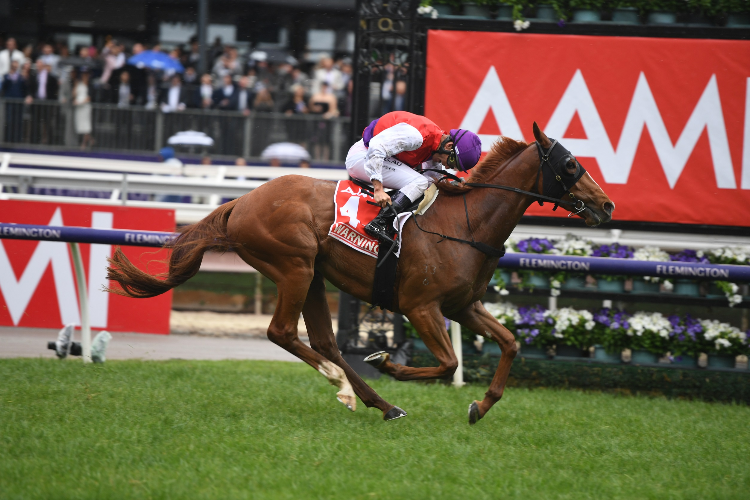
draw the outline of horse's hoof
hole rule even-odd
[[[407,416],[406,412],[398,407],[395,406],[385,413],[383,417],[385,421],[395,420]]]
[[[356,409],[356,397],[342,393],[337,393],[337,400],[346,406],[350,411],[354,412]]]
[[[478,422],[482,417],[480,414],[479,406],[477,401],[475,401],[470,404],[468,412],[469,424],[472,425]]]
[[[390,356],[386,351],[379,351],[364,358],[365,362],[376,368],[380,367],[382,364],[389,360]]]

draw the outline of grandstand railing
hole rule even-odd
[[[266,146],[279,142],[294,142],[306,147],[314,159],[343,163],[349,147],[344,138],[349,126],[349,117],[325,119],[315,114],[289,115],[281,113],[252,112],[248,115],[230,111],[188,109],[177,112],[165,113],[160,110],[141,107],[120,108],[115,105],[93,103],[85,105],[91,108],[92,135],[95,141],[92,150],[125,151],[136,153],[154,153],[164,146],[168,138],[180,131],[195,130],[203,132],[213,138],[216,144],[208,150],[214,155],[241,157],[259,157]],[[38,146],[74,149],[80,147],[80,139],[76,131],[76,114],[79,108],[67,103],[36,100],[28,104],[22,99],[0,99],[0,143],[17,147],[33,147]]]

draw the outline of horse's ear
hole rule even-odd
[[[544,134],[538,126],[535,121],[533,124],[533,132],[537,142],[544,148],[548,148],[551,144],[551,142],[548,137]]]

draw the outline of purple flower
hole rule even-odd
[[[519,252],[524,253],[544,253],[554,248],[554,245],[548,239],[544,238],[527,238],[529,239],[522,240],[516,243],[516,247]]]
[[[705,255],[698,257],[696,250],[686,249],[678,253],[670,255],[671,261],[683,262],[687,262],[708,263],[709,261]]]
[[[532,338],[531,337],[527,337],[525,340],[525,342],[527,345],[531,343],[532,342]]]
[[[625,245],[621,245],[617,243],[609,245],[604,244],[594,247],[592,252],[592,256],[597,257],[624,258],[628,259],[633,257],[633,248]]]

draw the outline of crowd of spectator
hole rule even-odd
[[[5,40],[5,49],[0,52],[0,90],[5,97],[51,100],[74,99],[74,82],[80,82],[84,74],[88,74],[90,102],[115,104],[120,107],[141,106],[172,111],[187,109],[215,109],[237,111],[283,112],[291,114],[316,113],[333,115],[346,114],[350,108],[352,67],[349,58],[334,59],[325,55],[306,72],[298,61],[290,56],[271,61],[265,51],[253,51],[243,57],[233,45],[222,45],[219,38],[207,51],[209,72],[199,75],[200,58],[197,41],[193,40],[186,46],[179,46],[167,51],[170,57],[181,63],[185,72],[161,71],[128,63],[130,58],[148,50],[163,51],[160,45],[149,46],[137,42],[128,47],[110,37],[102,48],[85,46],[77,47],[77,53],[72,56],[64,43],[29,44],[20,51],[13,37]],[[321,95],[321,89],[332,95],[336,102],[324,111],[312,104],[311,97]]]
[[[121,108],[140,107],[168,112],[180,112],[187,109],[232,111],[246,114],[274,112],[290,115],[315,114],[324,119],[351,115],[352,65],[348,58],[333,58],[325,54],[315,63],[302,63],[289,55],[268,54],[260,49],[241,55],[237,47],[222,43],[218,38],[206,51],[208,72],[199,75],[200,53],[197,40],[166,50],[158,44],[150,46],[138,42],[128,46],[113,38],[107,38],[102,47],[86,46],[75,47],[72,55],[67,44],[42,42],[19,48],[14,38],[5,39],[5,49],[0,52],[0,96],[7,98],[24,99],[27,104],[44,101],[54,101],[73,104],[76,131],[84,148],[93,145],[91,113],[91,103],[107,103]],[[406,85],[387,64],[385,81],[381,87],[381,113],[403,108]],[[128,61],[145,51],[162,52],[181,64],[185,71],[151,69]],[[17,142],[20,128],[14,125],[21,119],[22,109],[9,103],[6,107],[6,141]],[[320,119],[313,133],[322,136],[329,133],[328,124]],[[43,129],[39,134],[43,143],[49,132]],[[49,128],[42,123],[38,127]]]

